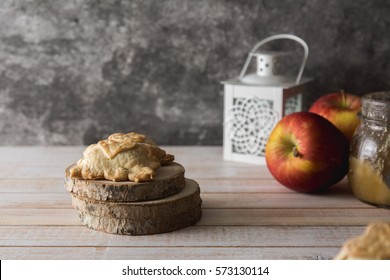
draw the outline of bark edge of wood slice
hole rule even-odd
[[[169,232],[181,229],[195,224],[200,220],[202,213],[201,207],[200,205],[196,207],[178,215],[172,216],[169,219],[157,221],[150,219],[143,219],[139,220],[102,217],[79,213],[79,216],[81,223],[91,229],[111,234],[128,235],[149,235]]]
[[[186,179],[186,186],[180,193],[164,198],[152,201],[138,202],[129,202],[123,203],[94,201],[89,199],[85,199],[72,195],[72,204],[79,212],[79,217],[82,224],[92,229],[109,233],[127,235],[142,235],[169,232],[195,224],[201,217],[202,212],[201,207],[202,201],[200,197],[200,189],[198,184],[194,180]]]
[[[202,203],[200,196],[200,189],[198,185],[195,181],[186,178],[186,185],[182,191],[176,194],[167,197],[154,200],[137,202],[104,202],[81,197],[72,194],[72,204],[79,212],[100,217],[114,218],[133,219],[137,217],[157,219],[165,215],[175,215],[186,211]]]
[[[156,171],[156,175],[153,181],[147,182],[137,183],[129,181],[117,182],[106,180],[88,180],[71,178],[68,171],[73,165],[66,168],[65,172],[66,174],[64,183],[65,185],[65,189],[73,195],[79,196],[101,201],[126,202],[147,201],[167,197],[179,193],[185,186],[185,178],[184,176],[185,170],[183,166],[175,162],[162,166]]]

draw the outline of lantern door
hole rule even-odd
[[[283,101],[283,87],[262,87],[239,85],[229,84],[225,84],[224,107],[224,159],[228,160],[259,164],[265,165],[265,147],[269,136],[273,128],[283,115],[284,106]]]

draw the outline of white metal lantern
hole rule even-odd
[[[296,36],[288,34],[281,34],[268,37],[255,45],[249,54],[239,77],[223,82],[224,86],[224,159],[229,160],[265,165],[265,148],[269,135],[276,124],[283,116],[302,110],[302,95],[308,83],[312,80],[308,78],[302,78],[303,71],[308,57],[308,46],[302,39]],[[298,74],[293,77],[279,74],[279,62],[280,58],[287,56],[287,52],[256,52],[260,47],[269,42],[277,39],[288,39],[296,41],[303,47],[304,51],[302,62]],[[257,63],[257,72],[246,75],[247,69],[253,57],[256,57]]]

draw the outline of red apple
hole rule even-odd
[[[357,114],[361,109],[361,102],[360,97],[354,95],[349,93],[344,93],[343,91],[336,93],[330,93],[323,96],[318,99],[314,102],[309,110],[310,112],[318,114],[324,117],[334,124],[338,129],[342,131],[349,141],[350,142],[356,128],[359,125],[360,121]]]
[[[322,191],[341,180],[346,174],[348,170],[349,144],[347,140],[341,132],[330,122],[326,119],[316,114],[308,112],[297,112],[289,115],[281,119],[277,124],[271,133],[267,143],[265,156],[268,169],[275,178],[278,181],[285,186],[296,191],[310,193]]]

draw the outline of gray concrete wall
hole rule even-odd
[[[137,131],[148,134],[160,144],[184,144],[217,145],[222,143],[222,123],[223,99],[221,81],[238,75],[248,52],[257,41],[272,34],[291,33],[302,37],[310,46],[310,55],[305,74],[317,78],[317,83],[313,86],[307,99],[309,104],[317,97],[327,92],[342,89],[360,95],[370,91],[390,89],[389,37],[390,33],[390,2],[385,0],[370,1],[364,0],[315,0],[311,1],[295,0],[274,1],[194,0],[111,0],[104,1],[80,0],[27,1],[1,0],[0,8],[0,145],[88,144],[113,132]]]

